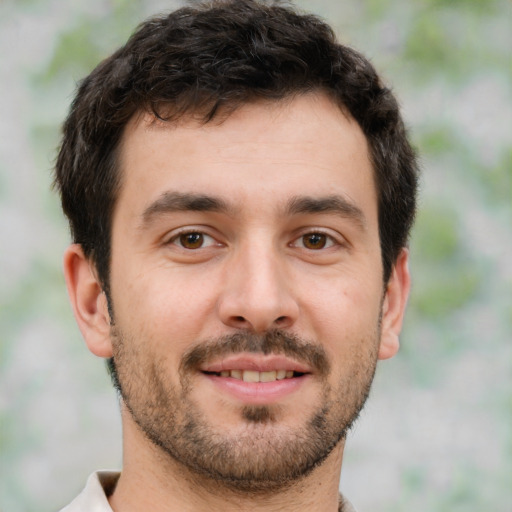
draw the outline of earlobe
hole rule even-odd
[[[79,244],[73,244],[66,249],[64,256],[64,272],[68,293],[77,323],[84,339],[90,351],[97,356],[107,358],[112,357],[112,347],[110,337],[110,318],[107,305],[107,300],[98,279],[92,262],[85,257],[82,248]]]
[[[387,359],[394,356],[397,352],[399,348],[399,337],[402,326],[405,311],[410,289],[410,275],[408,266],[409,254],[408,250],[404,248],[397,259],[387,286],[382,308],[381,337],[379,351],[378,355],[379,359]]]

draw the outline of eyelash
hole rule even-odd
[[[293,246],[297,246],[297,242],[301,241],[303,245],[299,248],[313,251],[319,251],[333,247],[342,245],[334,236],[330,234],[320,230],[312,230],[303,233],[298,237],[289,245]],[[310,239],[315,236],[325,237],[325,243],[321,247],[315,248],[307,247],[304,245],[304,241],[308,236]]]
[[[206,247],[213,245],[222,245],[216,241],[214,237],[206,233],[200,229],[185,229],[173,235],[166,243],[176,245],[182,249],[187,250],[195,250],[205,248],[203,241],[198,247],[189,248],[191,247],[186,247],[181,243],[179,243],[182,238],[188,235],[199,235],[204,242],[205,237],[212,240]]]
[[[173,235],[166,243],[169,244],[173,244],[184,250],[191,251],[208,248],[213,245],[221,246],[221,243],[216,241],[214,237],[206,233],[200,229],[185,229]],[[289,245],[292,247],[296,247],[314,252],[319,251],[333,247],[343,245],[335,237],[330,234],[320,230],[312,230],[303,233],[292,241]],[[199,235],[200,238],[198,247],[185,247],[182,242],[184,237],[189,235]],[[324,237],[324,243],[315,248],[305,246],[304,242],[307,237],[311,239],[316,236],[316,237]],[[204,242],[206,238],[212,240],[205,246]],[[297,245],[301,242],[301,245]]]

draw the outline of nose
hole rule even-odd
[[[258,250],[253,247],[240,254],[230,262],[229,267],[226,271],[226,277],[218,304],[218,313],[222,322],[229,327],[249,330],[253,332],[260,333],[273,328],[290,328],[297,320],[299,313],[299,305],[292,292],[293,284],[280,258],[269,249]]]

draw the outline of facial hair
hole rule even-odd
[[[346,434],[358,416],[367,398],[375,371],[377,356],[377,340],[361,340],[357,354],[350,354],[350,363],[334,386],[328,384],[332,370],[326,352],[318,343],[300,338],[280,330],[273,330],[261,335],[243,332],[198,343],[182,356],[179,371],[179,385],[171,383],[167,376],[169,372],[163,361],[137,350],[134,341],[114,326],[111,333],[115,353],[109,364],[112,378],[128,411],[144,435],[167,456],[197,475],[223,485],[235,492],[265,493],[285,488],[307,475],[317,466],[323,462]],[[293,428],[281,428],[279,421],[280,405],[245,406],[240,408],[240,418],[246,427],[233,433],[216,428],[205,418],[200,406],[192,399],[193,379],[201,365],[220,357],[242,352],[260,354],[282,354],[310,367],[320,384],[320,392],[316,407],[302,423]]]

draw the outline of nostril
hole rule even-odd
[[[276,319],[276,323],[281,323],[285,321],[286,319],[286,317],[285,316],[281,316]]]
[[[245,322],[245,318],[242,316],[235,316],[234,318],[237,322],[241,323]]]

